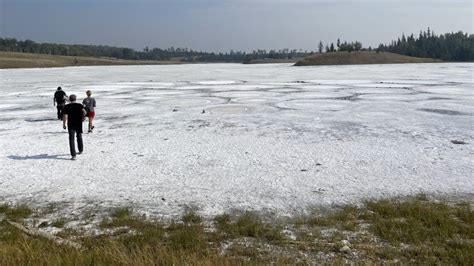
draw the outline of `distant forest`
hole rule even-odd
[[[410,56],[431,58],[440,59],[444,61],[474,61],[474,35],[461,32],[437,35],[428,28],[428,30],[419,33],[418,37],[416,37],[412,34],[407,37],[404,35],[396,40],[387,45],[382,44],[378,47],[377,51],[386,51]]]
[[[0,51],[47,54],[51,55],[74,56],[108,57],[120,59],[135,60],[171,60],[177,58],[184,62],[248,62],[255,59],[284,59],[301,58],[313,53],[308,51],[283,49],[281,50],[259,50],[249,53],[231,50],[230,52],[220,53],[196,51],[186,48],[176,48],[172,47],[167,49],[153,48],[144,47],[143,51],[138,51],[128,48],[115,47],[98,45],[72,45],[48,43],[39,43],[29,40],[22,41],[12,38],[0,38]]]
[[[184,48],[172,48],[165,49],[145,47],[142,51],[126,48],[97,45],[72,45],[48,43],[39,43],[29,40],[20,41],[14,38],[0,38],[0,51],[48,54],[52,55],[75,56],[108,57],[120,59],[137,60],[179,60],[185,62],[242,62],[247,63],[253,60],[266,59],[286,59],[303,58],[316,52],[308,51],[284,49],[278,50],[259,50],[249,53],[238,51],[232,51],[224,53],[205,52]],[[375,50],[379,52],[391,52],[411,56],[440,59],[446,61],[474,61],[474,35],[461,32],[437,35],[428,28],[427,32],[422,30],[417,38],[412,34],[408,37],[404,35],[388,44],[381,44]],[[364,49],[361,42],[342,42],[338,39],[336,44],[332,43],[325,46],[320,41],[317,47],[317,53],[327,52],[373,50],[371,47]]]

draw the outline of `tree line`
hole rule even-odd
[[[135,60],[178,60],[186,62],[228,62],[249,63],[254,60],[265,59],[288,59],[301,58],[316,53],[312,51],[304,51],[300,49],[260,50],[249,52],[233,51],[222,53],[196,51],[188,48],[177,48],[171,47],[166,49],[145,47],[142,51],[127,48],[97,45],[73,45],[49,43],[37,43],[31,40],[18,40],[14,38],[0,38],[0,51],[48,54],[52,55],[75,56],[108,57],[120,59]],[[408,36],[403,35],[389,44],[381,44],[376,48],[376,52],[391,52],[411,56],[440,59],[446,61],[474,61],[474,35],[461,32],[437,35],[428,28],[427,32],[421,30],[417,38],[412,34]],[[364,48],[361,42],[341,42],[339,38],[337,42],[325,45],[320,41],[317,47],[318,53],[344,51],[351,52],[356,51],[373,50],[372,47]]]
[[[425,31],[421,31],[416,38],[413,34],[406,36],[404,34],[396,40],[391,41],[389,44],[380,44],[375,50],[378,52],[390,52],[410,56],[426,58],[440,59],[444,61],[474,61],[474,35],[460,31],[455,33],[449,33],[437,35],[429,28]],[[357,41],[353,42],[341,42],[339,38],[335,44],[325,45],[320,41],[318,45],[318,52],[321,53],[325,52],[328,53],[342,51],[352,52],[355,51],[373,51],[372,47],[364,48],[361,43]]]
[[[127,48],[98,45],[75,45],[48,43],[38,43],[31,40],[18,40],[14,38],[0,38],[0,51],[28,53],[35,53],[53,55],[74,56],[109,57],[114,58],[132,60],[166,60],[177,59],[186,62],[249,62],[260,59],[284,59],[301,58],[313,53],[311,52],[293,49],[268,50],[257,50],[250,53],[238,51],[233,51],[222,53],[196,51],[188,48],[176,48],[172,47],[165,49],[144,47],[143,51],[137,51],[133,49]]]
[[[428,28],[426,31],[420,31],[419,35],[416,37],[412,34],[408,36],[403,35],[389,44],[380,44],[376,51],[386,51],[410,56],[440,59],[444,61],[474,61],[474,35],[472,34],[464,33],[461,31],[454,33],[449,33],[437,35]]]
[[[327,43],[325,47],[322,42],[322,41],[319,42],[318,47],[318,52],[321,53],[325,52],[328,53],[332,52],[345,51],[349,52],[365,50],[372,50],[372,48],[371,47],[367,48],[363,48],[362,43],[358,41],[348,43],[347,41],[341,42],[339,38],[336,43],[336,47],[332,42],[329,46]]]

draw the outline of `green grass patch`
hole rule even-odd
[[[365,217],[371,225],[370,230],[376,235],[393,246],[398,247],[405,245],[406,247],[397,249],[393,256],[407,259],[414,258],[419,262],[430,264],[452,264],[471,265],[474,261],[474,226],[473,211],[468,203],[452,206],[445,203],[434,202],[416,198],[408,201],[385,200],[374,202],[368,202]]]
[[[185,211],[181,218],[170,223],[164,223],[135,213],[131,208],[121,208],[112,210],[97,227],[104,232],[100,235],[91,235],[82,229],[64,227],[68,220],[60,217],[49,224],[62,230],[57,235],[80,243],[85,249],[77,250],[56,244],[42,238],[28,236],[20,232],[5,221],[0,222],[0,265],[174,265],[193,264],[205,265],[308,264],[340,264],[344,263],[381,264],[401,263],[406,264],[474,265],[474,214],[469,203],[451,204],[429,200],[424,194],[409,199],[371,201],[360,207],[346,206],[293,219],[276,221],[252,212],[245,212],[239,215],[224,214],[217,216],[209,223],[191,209]],[[20,220],[33,218],[31,209],[24,205],[12,206],[0,204],[0,214]],[[351,252],[344,252],[342,248],[347,242]]]
[[[283,239],[281,232],[281,228],[273,226],[268,223],[264,223],[260,217],[256,213],[247,212],[242,215],[238,217],[235,221],[232,221],[231,216],[227,214],[222,215],[215,217],[214,221],[217,228],[226,238],[251,237],[272,242],[279,241]]]
[[[147,220],[144,216],[136,215],[138,214],[133,214],[132,210],[128,208],[119,208],[112,211],[109,217],[103,219],[100,225],[101,228],[106,229],[108,228],[111,229],[119,227],[126,227],[132,229],[145,229],[158,224],[151,220]]]
[[[465,219],[472,216],[472,209],[465,207],[461,210],[456,207],[452,207],[442,203],[425,202],[417,200],[412,201],[400,202],[385,201],[373,202],[367,203],[367,208],[374,213],[367,216],[368,220],[372,225],[372,230],[380,237],[392,243],[398,243],[419,244],[429,242],[443,242],[454,237],[456,235],[462,235],[466,236],[471,233],[474,225],[474,220]],[[460,220],[459,216],[463,217]]]
[[[51,223],[51,226],[58,228],[62,228],[70,221],[66,218],[62,217],[63,218],[59,218],[55,220]]]
[[[193,210],[189,209],[191,210],[186,210],[186,211],[183,216],[182,215],[181,221],[186,224],[198,224],[202,222],[202,218]]]
[[[27,218],[33,213],[32,209],[25,205],[17,205],[13,206],[6,204],[2,204],[4,205],[0,205],[0,214],[3,214],[7,219],[14,220],[18,220],[22,219]]]
[[[200,225],[173,224],[166,229],[167,237],[164,242],[167,246],[173,250],[191,250],[195,252],[199,252],[207,250],[207,236],[204,231],[204,228]]]
[[[100,224],[100,228],[105,229],[109,229],[112,236],[116,236],[115,240],[126,246],[130,246],[145,247],[151,243],[159,243],[163,242],[165,230],[162,224],[157,221],[147,219],[143,216],[138,215],[133,213],[131,209],[127,208],[120,208],[112,211],[109,217],[104,218]],[[93,240],[87,243],[92,246],[96,244]]]
[[[296,226],[302,226],[317,227],[322,228],[329,227],[336,228],[340,230],[355,231],[358,229],[358,225],[360,221],[360,211],[357,207],[353,206],[343,206],[335,210],[329,211],[329,213],[320,214],[316,212],[309,216],[304,216],[296,218],[294,222]]]

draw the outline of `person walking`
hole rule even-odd
[[[58,120],[62,120],[63,117],[62,112],[63,109],[65,105],[67,97],[66,93],[63,91],[61,87],[58,87],[57,90],[54,95],[53,100],[53,106],[56,106],[57,110],[57,114]]]
[[[96,102],[95,98],[91,97],[92,94],[90,90],[87,90],[86,93],[87,97],[82,102],[84,106],[88,112],[87,117],[88,115],[88,132],[90,133],[92,132],[94,128],[93,121],[95,116],[95,112]]]
[[[76,103],[76,95],[73,94],[69,96],[70,103],[65,106],[63,110],[63,128],[66,129],[66,123],[69,135],[69,143],[71,158],[71,160],[75,160],[76,156],[75,143],[74,138],[76,135],[78,148],[79,152],[77,154],[81,154],[83,151],[82,128],[82,123],[84,120],[86,115],[86,111],[83,105]]]

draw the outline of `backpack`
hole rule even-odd
[[[55,100],[58,104],[62,104],[65,103],[65,99],[64,98],[66,94],[62,91],[57,91],[54,96]]]

